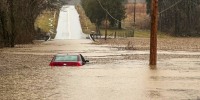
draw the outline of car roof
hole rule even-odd
[[[77,55],[77,56],[82,54],[69,53],[71,54],[67,53],[59,53],[61,54],[56,54],[56,56],[61,56],[70,55],[68,56],[73,55]]]

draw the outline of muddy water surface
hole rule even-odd
[[[179,51],[175,52],[169,51],[159,51],[159,58],[157,67],[148,67],[148,51],[121,51],[104,46],[99,46],[91,44],[91,42],[87,40],[52,40],[54,41],[45,42],[41,44],[33,46],[18,46],[13,49],[3,49],[0,55],[0,98],[3,100],[54,100],[187,100],[189,99],[196,100],[200,98],[200,52],[191,52]],[[85,58],[90,60],[90,63],[80,68],[73,67],[59,67],[51,69],[48,65],[53,55],[57,53],[68,53],[66,52],[81,53],[87,57]]]

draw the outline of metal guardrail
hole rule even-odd
[[[89,39],[93,41],[94,43],[95,40],[93,36],[91,35],[93,34],[89,34]]]

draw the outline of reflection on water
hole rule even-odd
[[[15,71],[13,70],[5,73],[1,73],[1,83],[0,87],[1,91],[0,96],[3,99],[19,99],[17,100],[26,99],[30,99],[67,100],[78,100],[82,99],[86,100],[91,98],[91,95],[94,100],[124,100],[122,99],[129,100],[133,98],[139,100],[154,99],[162,99],[171,100],[175,98],[178,99],[195,99],[199,96],[200,92],[200,69],[193,70],[193,68],[199,68],[199,65],[193,66],[184,66],[189,64],[193,64],[194,60],[187,59],[189,60],[180,66],[177,61],[178,59],[173,62],[174,60],[169,61],[172,65],[159,64],[156,68],[156,66],[150,66],[149,70],[147,62],[141,61],[129,61],[125,63],[122,61],[115,64],[89,64],[80,68],[72,67],[56,67],[52,69],[48,66],[40,66],[33,68],[28,68]],[[121,62],[121,65],[117,64]]]
[[[149,65],[150,69],[152,70],[156,70],[157,69],[157,65]]]

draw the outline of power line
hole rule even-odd
[[[184,0],[179,0],[179,1],[175,3],[169,7],[162,11],[160,11],[158,15],[165,12],[170,9],[177,5],[177,4],[182,3],[180,2]],[[144,21],[148,20],[148,18],[146,18],[142,21]]]
[[[109,11],[105,8],[103,6],[101,2],[99,1],[101,0],[97,0],[99,4],[104,11],[106,11],[107,14],[112,18],[118,22],[124,23],[126,22],[123,22],[112,16]],[[169,10],[183,1],[184,0],[179,0],[179,1],[175,3],[169,7],[159,12],[159,14],[163,13]],[[130,23],[132,22],[127,22]],[[194,2],[193,1],[193,3],[194,3]],[[146,19],[145,18],[145,20],[146,20]]]
[[[184,0],[179,0],[179,1],[175,3],[168,8],[167,8],[164,10],[159,12],[159,14],[163,13],[172,8],[183,1]],[[193,4],[198,6],[200,4],[195,3],[197,2],[191,1]]]
[[[182,2],[180,1],[184,1],[183,0],[179,0],[179,1],[175,3],[169,7],[165,9],[164,10],[159,12],[159,14],[163,13],[172,8],[178,4]]]
[[[118,22],[123,22],[119,20],[111,15],[107,9],[103,7],[102,3],[98,0],[97,0],[103,10],[106,11],[107,14],[112,18]]]

